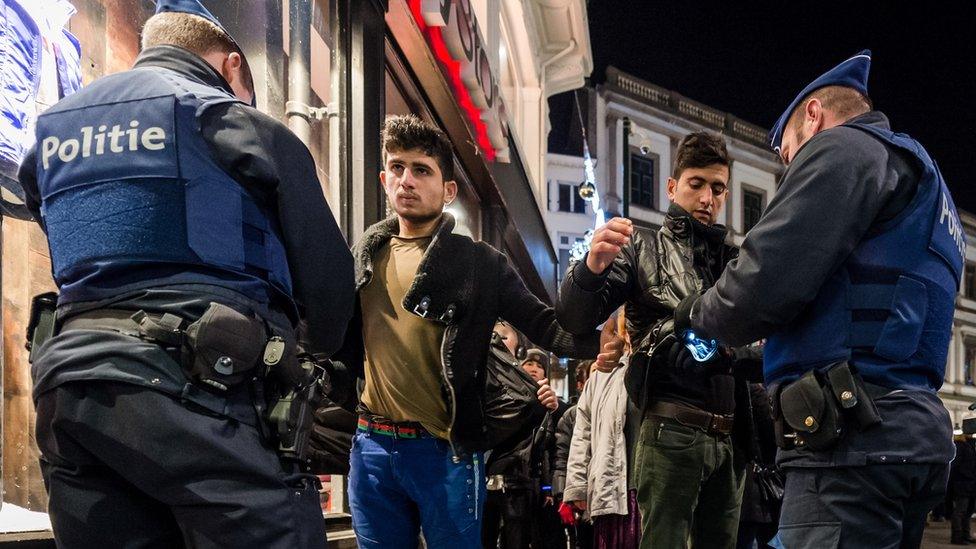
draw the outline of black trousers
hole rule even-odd
[[[971,539],[971,518],[976,506],[976,498],[969,496],[957,496],[953,498],[953,509],[951,515],[951,537],[952,541],[959,541]]]
[[[785,547],[802,549],[861,548],[918,548],[921,542],[926,517],[929,511],[944,499],[948,474],[948,464],[873,464],[857,467],[817,468],[786,468],[786,485],[778,535]]]
[[[534,517],[532,505],[533,489],[506,489],[505,491],[497,490],[488,491],[485,504],[482,531],[482,544],[485,549],[493,549],[497,547],[504,549],[521,549],[529,547]]]
[[[124,383],[93,381],[67,383],[40,395],[37,402],[37,440],[42,453],[41,466],[49,496],[49,511],[57,544],[62,548],[155,547],[213,547],[324,548],[327,543],[315,478],[289,470],[293,467],[283,464],[254,427],[203,412],[159,392]]]
[[[761,549],[766,549],[771,547],[768,542],[774,537],[777,531],[777,523],[762,523],[747,521],[740,521],[737,533],[736,549],[751,549],[754,547]]]
[[[592,524],[579,518],[574,526],[564,527],[567,533],[568,543],[568,547],[575,549],[591,549],[594,545],[594,534]]]
[[[535,499],[533,512],[533,524],[532,549],[564,549],[567,544],[566,531],[558,514],[558,501],[547,505],[544,497],[540,494]]]

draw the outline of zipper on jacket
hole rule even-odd
[[[473,474],[472,482],[474,483],[474,503],[473,501],[474,517],[477,521],[479,517],[479,501],[480,493],[479,470],[479,461],[477,452],[472,452]]]
[[[449,341],[453,340],[453,335],[456,328],[455,325],[447,325],[442,338],[441,348],[442,378],[447,385],[450,395],[450,400],[449,404],[450,410],[450,421],[448,429],[448,440],[453,455],[451,460],[455,463],[460,463],[460,458],[453,440],[453,429],[456,417],[456,396],[454,388],[448,375],[448,349]]]

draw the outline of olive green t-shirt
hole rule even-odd
[[[421,423],[428,431],[444,439],[449,439],[449,417],[446,403],[441,393],[441,365],[440,350],[444,327],[407,311],[403,307],[403,299],[412,284],[425,251],[432,237],[408,238],[393,237],[388,244],[377,251],[374,260],[374,274],[369,284],[360,290],[365,350],[365,386],[362,397],[363,404],[373,413],[395,421],[413,421]]]

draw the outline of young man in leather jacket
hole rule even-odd
[[[734,546],[741,495],[742,468],[733,462],[732,431],[735,406],[735,384],[731,372],[731,360],[720,353],[706,363],[696,362],[681,343],[668,343],[670,348],[660,349],[661,336],[669,331],[674,309],[685,296],[697,295],[711,286],[738,251],[727,243],[728,230],[715,222],[728,196],[730,162],[724,141],[718,136],[699,131],[686,136],[679,145],[667,190],[671,203],[662,228],[654,233],[636,231],[629,219],[615,218],[596,231],[585,260],[572,264],[562,284],[557,309],[558,320],[568,330],[581,334],[608,317],[619,305],[626,304],[628,330],[635,348],[628,384],[629,395],[642,409],[643,417],[635,457],[638,503],[642,517],[642,548],[685,546],[689,538],[693,547],[727,547]]]

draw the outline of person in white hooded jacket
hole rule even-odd
[[[567,466],[565,487],[563,501],[584,512],[584,518],[593,522],[595,547],[637,548],[640,538],[640,522],[636,506],[636,492],[628,464],[632,455],[631,449],[636,439],[636,430],[639,426],[638,412],[629,400],[624,382],[628,365],[624,365],[609,372],[594,370],[579,398],[576,409],[576,419]]]

